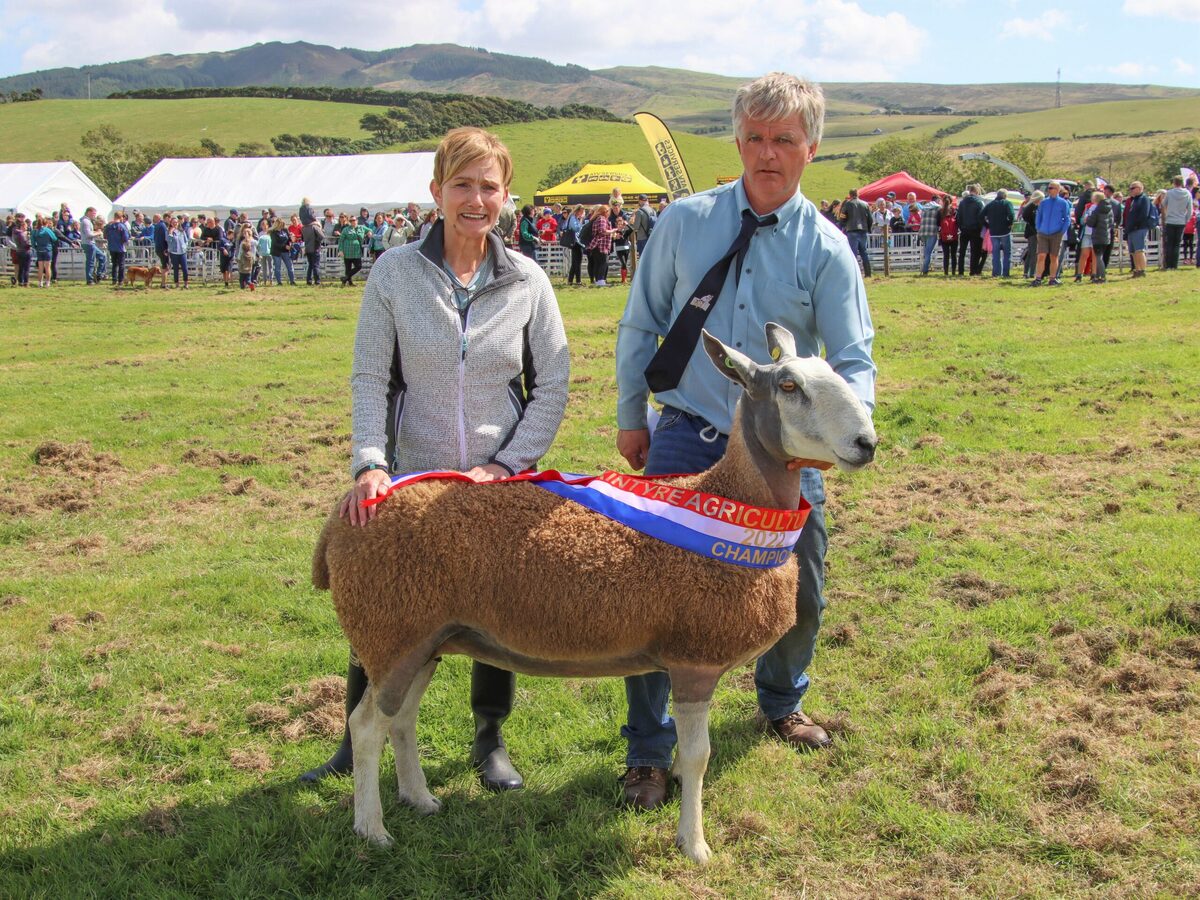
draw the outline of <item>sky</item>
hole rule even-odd
[[[252,4],[140,0],[136,3],[79,4],[79,0],[0,0],[0,76],[48,68],[130,60],[154,54],[228,50],[268,41],[297,41],[375,50],[421,43],[449,42],[597,68],[618,65],[657,65],[737,76],[755,75],[778,69],[825,81],[907,81],[945,83],[1053,81],[1060,66],[1064,82],[1150,83],[1200,88],[1200,59],[1195,52],[1200,31],[1200,0],[894,0],[679,0],[608,4],[587,0],[396,0],[379,4],[331,4],[324,0],[257,0]]]

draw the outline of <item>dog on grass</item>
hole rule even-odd
[[[135,281],[141,280],[145,285],[148,288],[154,279],[164,275],[164,270],[156,265],[151,267],[133,266],[127,267],[125,273],[125,285],[133,285]]]

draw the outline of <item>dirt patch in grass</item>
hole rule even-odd
[[[103,783],[109,779],[110,774],[117,764],[115,760],[99,756],[94,756],[86,759],[74,765],[63,768],[59,773],[60,779],[69,784],[86,784],[93,785]]]
[[[218,730],[218,724],[211,722],[202,722],[194,720],[188,722],[182,730],[183,734],[188,737],[205,737],[214,733]]]
[[[1154,690],[1163,686],[1166,677],[1159,667],[1142,657],[1136,656],[1126,661],[1116,670],[1106,674],[1101,680],[1102,685],[1124,693],[1139,693]]]
[[[229,465],[251,466],[259,464],[262,460],[257,455],[235,451],[220,450],[209,448],[194,448],[185,451],[181,457],[181,462],[204,468],[217,468]]]
[[[131,641],[127,639],[115,639],[96,646],[84,652],[84,658],[89,661],[103,660],[116,653],[122,652],[129,649],[132,645]]]
[[[238,658],[244,655],[245,649],[239,645],[227,644],[223,644],[209,640],[204,640],[200,642],[204,648],[226,655]]]
[[[841,647],[853,644],[860,634],[857,627],[851,623],[835,623],[821,631],[826,645],[833,647]]]
[[[89,681],[88,688],[88,692],[95,692],[108,686],[111,682],[111,676],[105,673],[98,673]]]
[[[1014,587],[987,579],[977,573],[968,571],[959,573],[942,580],[941,585],[944,594],[960,606],[967,608],[975,608],[999,600],[1013,596],[1017,591]]]
[[[268,727],[280,725],[288,721],[291,717],[290,711],[282,706],[265,703],[256,703],[246,708],[245,713],[247,720],[253,725],[261,727]]]
[[[178,832],[181,822],[177,809],[177,800],[169,799],[164,802],[152,805],[139,819],[139,823],[143,831],[164,836],[172,836]]]
[[[49,623],[49,631],[55,633],[62,633],[70,631],[79,623],[77,619],[73,614],[67,613],[54,616]]]
[[[294,742],[310,735],[318,735],[332,738],[341,736],[345,725],[345,679],[338,676],[324,676],[312,680],[306,686],[293,685],[288,688],[284,701],[292,710],[284,710],[288,720],[280,725],[279,732],[286,741]],[[277,718],[279,707],[273,707],[270,715]]]
[[[1087,765],[1076,756],[1057,756],[1051,758],[1044,767],[1042,779],[1045,790],[1050,795],[1066,803],[1082,805],[1095,801],[1100,795],[1100,782]]]
[[[1033,669],[1041,656],[1033,650],[1021,649],[1016,648],[1002,641],[991,641],[988,647],[991,663],[1015,671],[1027,671]]]
[[[1173,600],[1168,606],[1163,616],[1164,621],[1180,626],[1191,634],[1200,634],[1200,601],[1182,602]]]
[[[239,478],[232,476],[227,473],[222,473],[221,480],[226,493],[232,496],[239,496],[248,493],[256,484],[256,480],[252,477]]]
[[[0,599],[0,609],[11,609],[20,606],[26,605],[28,601],[24,596],[15,595],[7,595]]]
[[[35,464],[41,467],[52,467],[61,469],[74,476],[102,474],[124,469],[118,457],[110,453],[95,453],[89,440],[68,444],[52,440],[40,444],[33,453]]]
[[[241,750],[235,749],[230,751],[229,756],[230,763],[236,770],[263,773],[271,771],[273,764],[269,756],[261,750]]]
[[[104,549],[107,545],[107,539],[102,535],[84,535],[67,543],[67,548],[71,553],[82,556],[90,556]]]
[[[1015,693],[1028,687],[1032,680],[1027,676],[1010,672],[997,665],[991,665],[975,678],[975,705],[980,709],[987,712],[999,712]]]

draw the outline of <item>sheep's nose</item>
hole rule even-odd
[[[862,435],[855,440],[855,445],[863,451],[867,462],[873,460],[877,444],[877,440],[868,436]]]

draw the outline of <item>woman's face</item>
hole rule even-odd
[[[374,224],[377,226],[384,224],[384,217],[382,213],[376,213],[374,220]]]
[[[500,165],[493,159],[478,161],[465,167],[442,184],[431,183],[430,189],[436,203],[443,211],[446,229],[460,238],[482,240],[497,223],[501,209],[508,198],[508,191],[503,183]]]

